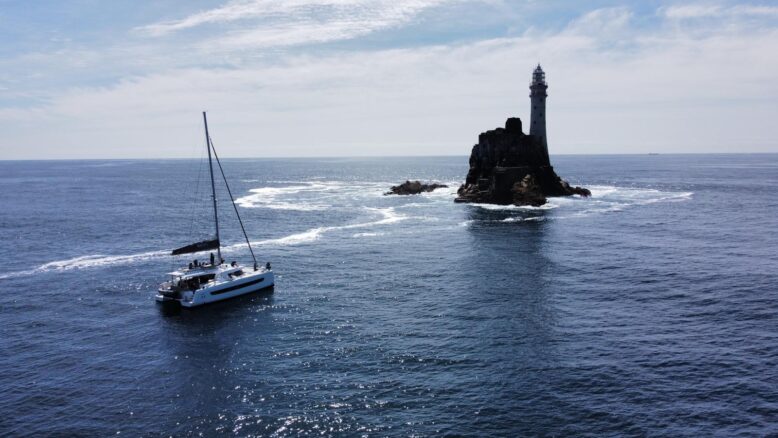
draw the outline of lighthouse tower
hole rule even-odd
[[[546,99],[547,95],[546,91],[548,87],[545,78],[545,74],[539,63],[533,73],[530,85],[531,95],[531,112],[530,135],[536,136],[541,138],[544,148],[547,152],[546,125]]]

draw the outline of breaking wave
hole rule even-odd
[[[510,205],[506,206],[483,204],[472,204],[473,206],[486,210],[511,212],[530,211],[544,211],[553,210],[554,215],[518,216],[513,216],[498,220],[495,222],[514,223],[549,220],[554,219],[570,219],[622,211],[626,209],[662,202],[682,202],[692,199],[694,192],[673,192],[654,189],[617,187],[613,186],[591,186],[592,197],[588,198],[582,198],[578,196],[550,198],[548,203],[540,207],[523,206],[519,207]]]
[[[552,201],[540,206],[524,206],[508,205],[486,204],[480,204],[476,203],[472,205],[485,210],[499,211],[522,210],[548,210],[558,208],[560,204],[556,204]]]
[[[264,187],[252,189],[248,192],[252,194],[235,199],[235,203],[241,207],[248,208],[265,208],[281,210],[310,211],[319,211],[329,209],[330,205],[315,202],[315,198],[310,201],[297,199],[295,203],[285,199],[288,197],[305,198],[306,193],[308,195],[314,194],[319,195],[323,192],[334,190],[338,188],[340,184],[334,183],[308,183],[303,185],[295,185],[283,187]]]
[[[530,217],[511,217],[501,220],[501,222],[511,223],[512,222],[537,222],[546,220],[546,217],[542,216],[534,216]]]
[[[627,188],[611,186],[591,186],[592,196],[584,209],[576,212],[571,213],[573,217],[589,216],[587,215],[622,211],[632,207],[648,205],[661,202],[681,202],[690,200],[693,196],[694,192],[671,192],[654,189],[636,188]],[[556,198],[561,202],[570,201],[570,198]]]

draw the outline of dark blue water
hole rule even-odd
[[[778,155],[662,156],[555,156],[556,170],[573,183],[593,188],[593,199],[556,199],[540,210],[453,204],[453,189],[415,197],[383,197],[383,190],[410,177],[459,184],[466,174],[467,158],[272,160],[225,160],[225,166],[260,261],[271,260],[278,276],[275,290],[192,311],[166,312],[154,302],[155,288],[167,272],[188,261],[167,256],[165,250],[210,236],[206,170],[196,160],[156,161],[0,162],[0,315],[0,435],[195,435],[494,436],[637,435],[697,436],[768,435],[778,430]],[[228,203],[221,197],[226,259],[250,260]]]

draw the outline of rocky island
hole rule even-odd
[[[447,188],[447,185],[432,183],[426,184],[419,181],[413,181],[405,180],[407,181],[397,186],[392,186],[388,192],[384,193],[384,195],[413,195],[425,192],[431,192],[439,188]]]
[[[547,203],[547,197],[579,195],[585,197],[592,195],[588,189],[571,186],[557,175],[550,163],[546,140],[545,121],[545,103],[547,86],[544,73],[539,64],[533,74],[533,79],[530,86],[532,105],[530,135],[524,134],[521,120],[517,118],[509,118],[504,127],[482,133],[479,137],[479,142],[473,147],[469,161],[470,167],[464,184],[459,188],[456,202],[465,202],[539,206]]]

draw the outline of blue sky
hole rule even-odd
[[[550,153],[743,152],[778,152],[778,13],[775,1],[685,1],[329,0],[126,0],[0,1],[0,159],[179,157],[193,156],[202,143],[199,111],[208,109],[215,139],[223,156],[466,155],[480,132],[501,125],[508,116],[529,117],[528,81],[535,63],[542,63],[549,79],[548,128]]]

